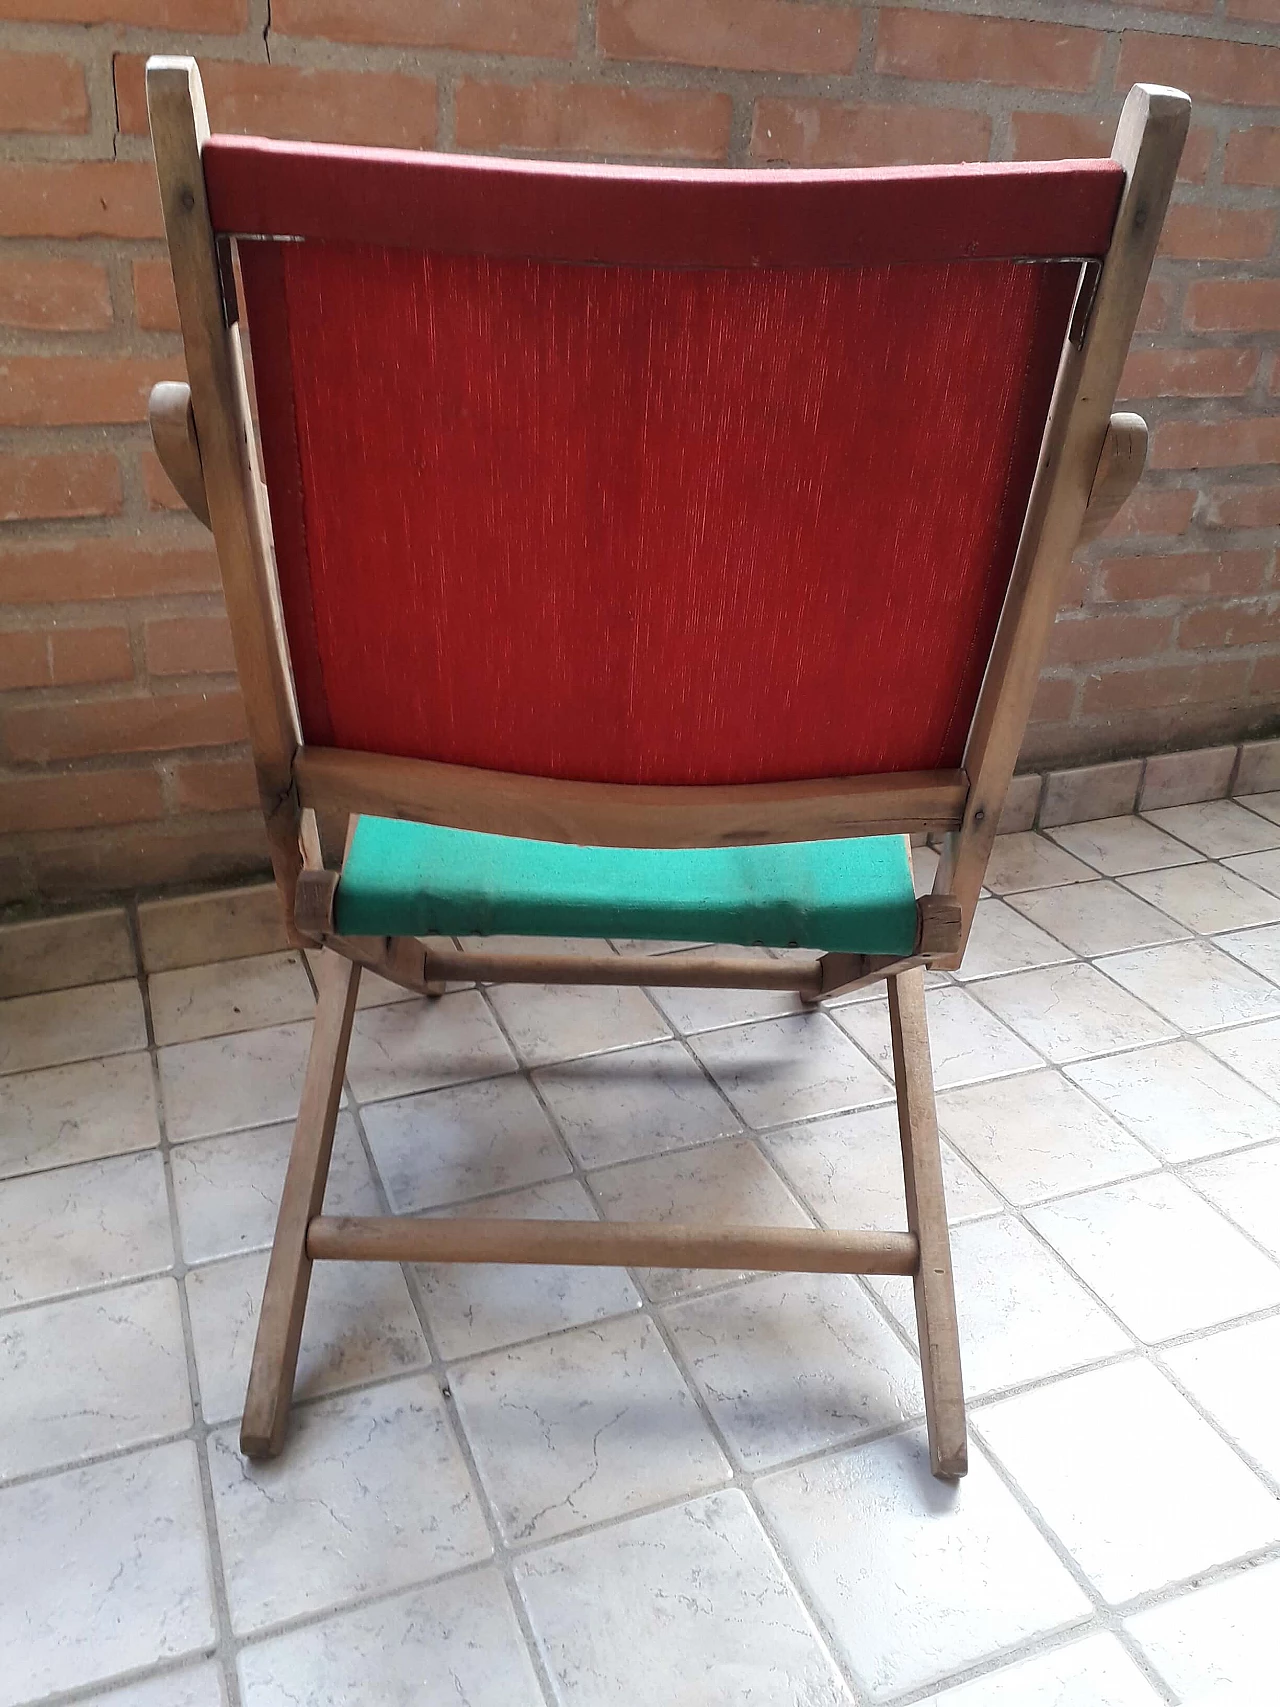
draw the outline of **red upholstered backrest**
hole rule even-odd
[[[646,173],[214,140],[204,155],[214,226],[238,236],[282,598],[305,737],[315,743],[557,777],[646,784],[738,782],[954,767],[959,763],[1013,561],[1082,259],[1106,252],[1121,174],[1110,162],[889,173]]]

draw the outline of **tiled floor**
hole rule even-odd
[[[126,1707],[866,1707],[1135,1707],[1208,1701],[1275,1705],[1280,1577],[1280,815],[1274,796],[1002,838],[963,973],[931,979],[929,996],[974,1445],[972,1474],[957,1489],[929,1478],[907,1281],[651,1271],[321,1267],[313,1287],[291,1435],[283,1458],[265,1467],[241,1461],[235,1428],[310,1025],[310,969],[276,940],[270,892],[199,897],[0,931],[0,1707],[63,1700]],[[811,1014],[784,996],[665,989],[656,952],[653,991],[456,988],[432,1004],[365,982],[327,1201],[334,1211],[559,1215],[898,1226],[903,1223],[884,997],[864,991]]]

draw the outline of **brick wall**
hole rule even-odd
[[[1023,757],[1028,766],[1147,753],[1274,731],[1280,723],[1280,588],[1274,551],[1280,512],[1280,257],[1280,0],[1169,0],[1113,5],[1094,0],[984,0],[988,6],[811,4],[795,0],[272,0],[171,0],[0,0],[0,555],[0,901],[238,874],[264,863],[242,717],[209,536],[181,511],[150,450],[143,412],[151,383],[182,371],[146,132],[142,66],[149,51],[193,51],[201,61],[215,127],[358,142],[666,161],[835,165],[1105,153],[1125,88],[1137,78],[1179,84],[1197,103],[1180,186],[1123,390],[1153,424],[1152,470],[1121,520],[1073,569]]]

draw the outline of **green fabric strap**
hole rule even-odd
[[[395,820],[360,817],[335,900],[335,924],[346,935],[522,935],[676,940],[904,955],[914,947],[917,917],[907,846],[903,836],[687,850],[587,847],[496,836]]]

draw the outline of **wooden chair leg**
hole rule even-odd
[[[298,1114],[266,1280],[240,1434],[241,1451],[254,1459],[273,1457],[281,1450],[287,1426],[312,1265],[306,1251],[307,1224],[321,1212],[361,971],[360,965],[328,952],[321,957],[319,999]]]
[[[925,1005],[923,968],[917,967],[887,979],[895,1081],[905,1180],[908,1227],[919,1239],[919,1265],[914,1277],[915,1302],[932,1471],[937,1477],[962,1477],[967,1469],[966,1430],[957,1320]]]

